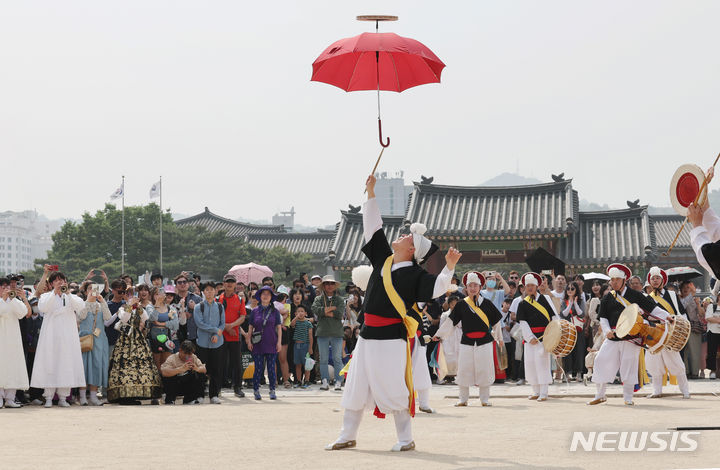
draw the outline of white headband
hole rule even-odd
[[[466,281],[466,285],[468,285],[471,283],[475,283],[479,285],[482,285],[482,281],[481,283],[479,276],[474,272],[472,272],[467,275]]]
[[[426,232],[427,228],[423,223],[413,223],[410,227],[410,231],[413,236],[413,242],[415,249],[414,256],[418,263],[421,263],[429,251],[433,243],[428,239],[424,237],[424,233]]]
[[[611,278],[619,278],[626,279],[626,273],[622,270],[616,267],[612,267],[608,272],[608,276]]]

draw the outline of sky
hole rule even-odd
[[[310,81],[312,61],[333,41],[374,30],[374,24],[354,20],[358,14],[390,14],[399,16],[399,22],[380,24],[381,30],[420,40],[446,64],[441,83],[381,94],[383,131],[392,140],[378,169],[390,172],[405,170],[407,182],[433,175],[437,184],[477,185],[502,172],[515,172],[549,182],[551,174],[565,173],[583,199],[617,208],[638,197],[644,205],[669,206],[669,180],[680,164],[693,163],[708,168],[720,150],[720,55],[718,51],[720,2],[708,1],[417,1],[306,1],[244,2],[217,0],[27,1],[0,3],[0,153],[5,171],[0,188],[1,210],[35,209],[50,218],[72,218],[101,209],[126,176],[126,205],[148,204],[150,186],[163,176],[163,207],[189,215],[208,209],[227,218],[269,219],[274,213],[296,207],[296,224],[324,226],[339,221],[339,210],[363,202],[364,181],[379,153],[375,92],[346,92],[327,84]]]

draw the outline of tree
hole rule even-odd
[[[286,267],[290,267],[293,273],[310,269],[310,256],[305,254],[295,255],[280,246],[265,252],[240,239],[228,237],[224,232],[211,232],[202,227],[178,227],[168,211],[162,214],[163,234],[163,271],[165,276],[173,276],[184,270],[197,272],[215,279],[220,279],[232,265],[253,261],[270,266],[283,280]],[[53,236],[53,246],[46,259],[36,260],[40,267],[26,274],[28,281],[42,274],[42,264],[59,264],[61,270],[72,280],[83,280],[88,271],[95,268],[104,270],[112,281],[121,274],[121,236],[122,212],[111,204],[106,204],[105,208],[93,214],[84,212],[81,223],[67,222]],[[146,271],[159,273],[159,226],[161,215],[159,206],[153,203],[146,206],[130,206],[125,208],[125,272],[136,278]]]

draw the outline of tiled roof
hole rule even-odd
[[[648,255],[652,253],[655,246],[654,234],[647,210],[647,205],[639,208],[629,209],[580,213],[577,230],[564,239],[559,240],[557,250],[557,256],[569,264],[601,264],[611,262],[635,262],[647,260]]]
[[[465,237],[476,240],[532,238],[549,236],[558,237],[566,236],[578,218],[578,194],[572,189],[571,180],[533,185],[497,187],[468,187],[415,183],[408,206],[406,218],[411,221],[424,223],[428,229],[427,234],[433,238],[454,237]]]
[[[287,233],[283,225],[260,225],[245,223],[221,217],[211,212],[206,206],[204,212],[187,218],[175,221],[178,226],[201,226],[206,228],[210,231],[224,231],[231,237],[245,237],[250,234],[273,233]]]
[[[338,225],[336,236],[332,244],[332,249],[336,256],[334,265],[343,268],[351,267],[363,264],[367,264],[367,257],[362,253],[361,249],[364,244],[363,231],[362,214],[358,213],[350,213],[346,211],[341,211],[341,219]],[[383,229],[389,241],[397,238],[403,227],[404,216],[383,216]]]
[[[334,235],[334,231],[317,231],[319,232],[303,233],[251,234],[247,237],[249,243],[260,249],[268,250],[278,246],[282,246],[292,253],[305,253],[326,256],[329,252]]]
[[[650,219],[655,232],[657,247],[665,249],[669,247],[679,230],[685,218],[679,215],[651,215]],[[675,245],[676,248],[690,248],[690,232],[692,227],[690,223],[686,224]]]

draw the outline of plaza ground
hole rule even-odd
[[[698,449],[693,452],[569,452],[572,431],[664,431],[675,426],[720,426],[720,380],[691,381],[692,400],[684,400],[678,395],[660,399],[643,398],[650,390],[649,386],[640,391],[634,407],[623,405],[620,386],[609,386],[607,404],[585,406],[595,389],[578,383],[551,385],[551,399],[544,403],[526,400],[529,386],[495,385],[491,391],[492,407],[481,407],[473,389],[469,408],[454,408],[458,387],[433,385],[432,402],[437,414],[419,413],[412,425],[418,450],[401,453],[388,452],[396,438],[392,419],[379,420],[368,413],[362,422],[357,449],[329,452],[322,448],[337,437],[341,424],[340,393],[332,391],[279,389],[279,400],[270,401],[264,388],[262,401],[235,398],[229,390],[224,391],[222,405],[128,406],[79,407],[45,409],[37,406],[0,410],[3,438],[0,442],[0,468],[112,468],[195,469],[245,467],[310,469],[393,468],[490,468],[557,469],[612,468],[706,468],[720,465],[720,431],[703,431],[698,438]],[[677,387],[670,386],[665,391],[677,393]]]

